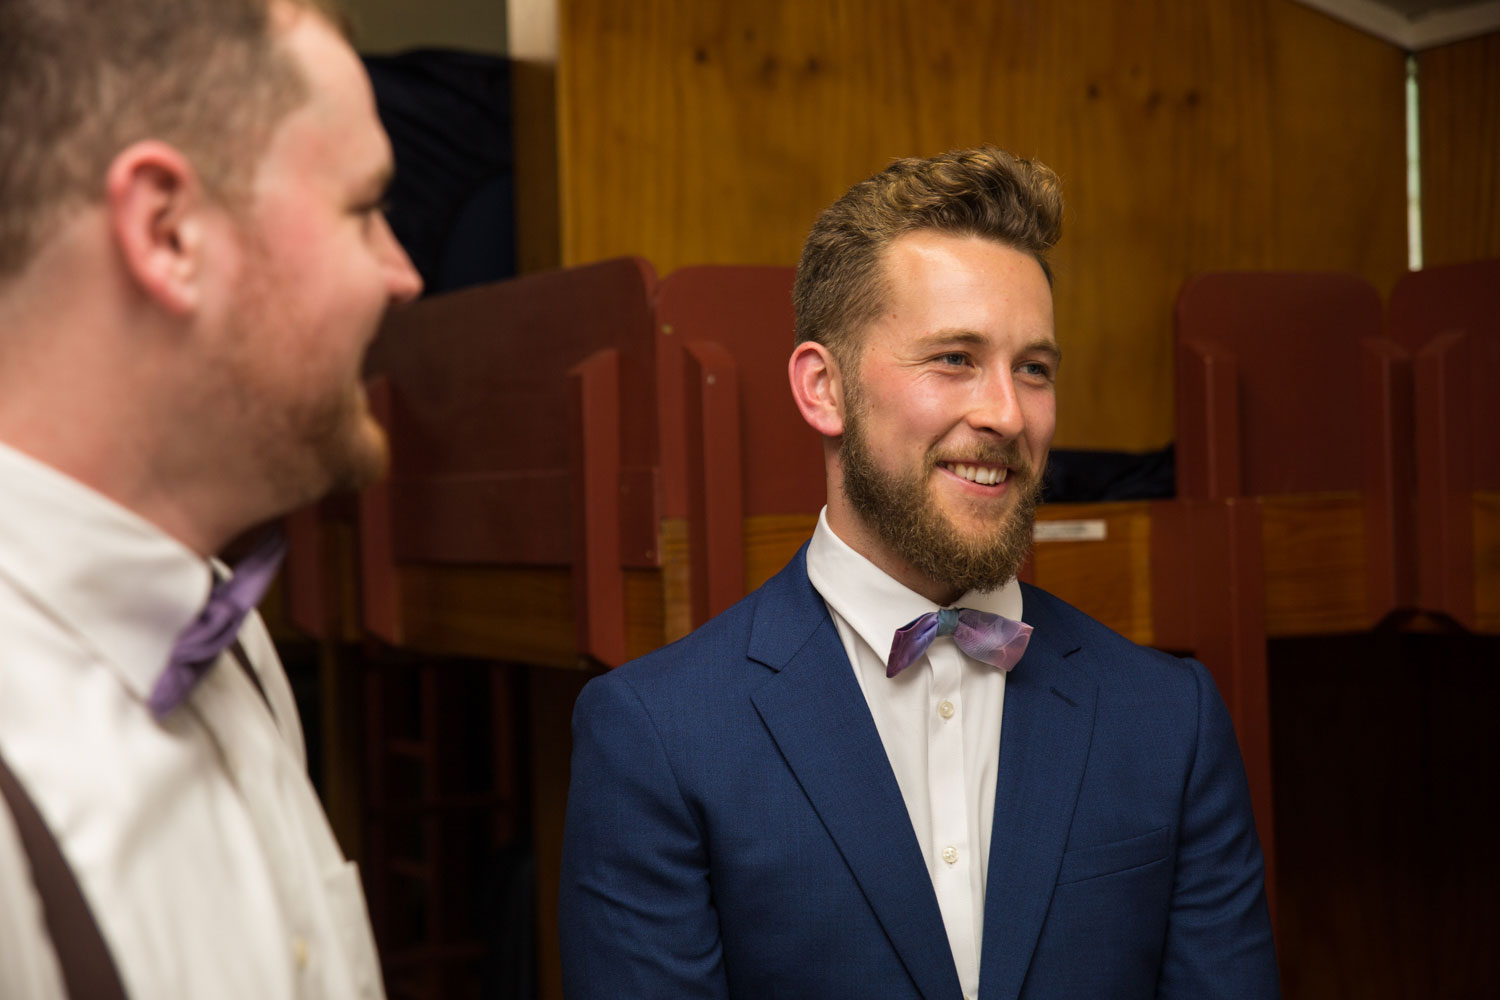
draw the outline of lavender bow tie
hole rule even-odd
[[[172,650],[168,664],[153,688],[148,703],[155,717],[160,720],[185,698],[222,651],[233,643],[247,614],[261,599],[278,569],[285,550],[285,540],[279,533],[273,532],[260,541],[235,567],[230,577],[214,583],[205,607],[179,636]]]
[[[951,635],[961,650],[974,658],[1008,672],[1019,661],[1029,642],[1033,626],[994,614],[966,608],[956,609],[946,608],[922,615],[896,631],[887,664],[887,677],[894,677],[922,656],[937,637]]]

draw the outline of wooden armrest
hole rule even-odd
[[[1415,479],[1413,392],[1410,355],[1391,339],[1371,338],[1361,341],[1362,444],[1365,449],[1361,464],[1365,531],[1367,600],[1372,625],[1397,609],[1414,607],[1416,599],[1416,551],[1407,525],[1413,523],[1416,511],[1411,485]]]
[[[574,448],[573,477],[576,488],[577,533],[574,546],[573,585],[576,635],[579,652],[609,666],[617,666],[626,660],[625,586],[621,555],[621,515],[620,358],[617,349],[598,350],[569,371],[570,412],[574,420]]]
[[[1179,497],[1214,498],[1237,496],[1241,494],[1242,470],[1237,364],[1232,353],[1220,346],[1202,342],[1179,342],[1177,350],[1177,480]]]
[[[687,442],[690,461],[696,460],[697,472],[688,482],[691,574],[691,622],[696,627],[744,597],[743,474],[741,456],[741,433],[737,369],[734,358],[720,344],[710,341],[695,341],[684,344],[683,389],[686,411]]]
[[[1466,627],[1475,627],[1472,489],[1472,409],[1469,394],[1470,341],[1465,333],[1454,332],[1437,336],[1418,351],[1415,361],[1415,391],[1417,476],[1418,602],[1424,610],[1444,613]]]

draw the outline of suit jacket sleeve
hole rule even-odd
[[[561,874],[559,915],[564,994],[570,1000],[629,997],[727,998],[717,914],[713,906],[705,844],[697,817],[682,794],[658,728],[624,676],[612,673],[589,683],[578,700],[573,719],[574,745]]]
[[[1184,794],[1173,893],[1157,993],[1159,998],[1227,998],[1261,1000],[1280,996],[1276,961],[1264,889],[1264,867],[1250,804],[1248,786],[1228,712],[1211,677],[1199,663],[1192,664],[1198,688],[1198,739]]]

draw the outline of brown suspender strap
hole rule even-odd
[[[7,804],[30,862],[34,883],[41,900],[45,921],[69,996],[74,1000],[124,1000],[126,995],[113,959],[77,882],[55,839],[21,784],[0,755],[0,795]]]
[[[73,873],[57,843],[23,786],[0,754],[0,796],[9,808],[31,867],[33,881],[41,901],[46,925],[62,974],[66,991],[71,1000],[127,1000],[118,970]],[[267,693],[237,638],[228,649],[252,682],[274,718]]]

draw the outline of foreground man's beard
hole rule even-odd
[[[966,533],[953,524],[931,497],[931,474],[937,458],[929,453],[922,468],[911,473],[888,473],[879,467],[862,432],[860,399],[851,391],[840,451],[844,492],[852,507],[896,556],[929,579],[960,592],[994,590],[1015,576],[1031,545],[1035,512],[1041,489],[1040,473],[1026,465],[1015,447],[988,447],[964,457],[988,464],[1011,466],[1006,483],[1013,498],[1002,516],[993,518],[985,529]]]
[[[317,319],[298,310],[299,302],[279,292],[276,253],[262,232],[252,229],[245,231],[245,264],[235,291],[232,336],[225,339],[234,347],[216,359],[218,394],[233,401],[243,438],[240,445],[255,463],[263,486],[276,503],[291,509],[331,493],[355,492],[381,479],[389,468],[389,445],[384,428],[374,420],[359,371],[364,359],[355,344],[367,349],[379,317],[370,316],[368,330],[350,328],[338,334],[349,342],[346,373],[330,366],[313,381],[288,380],[286,366],[266,365],[263,354],[268,337],[275,340],[283,351],[299,349],[315,339]]]

